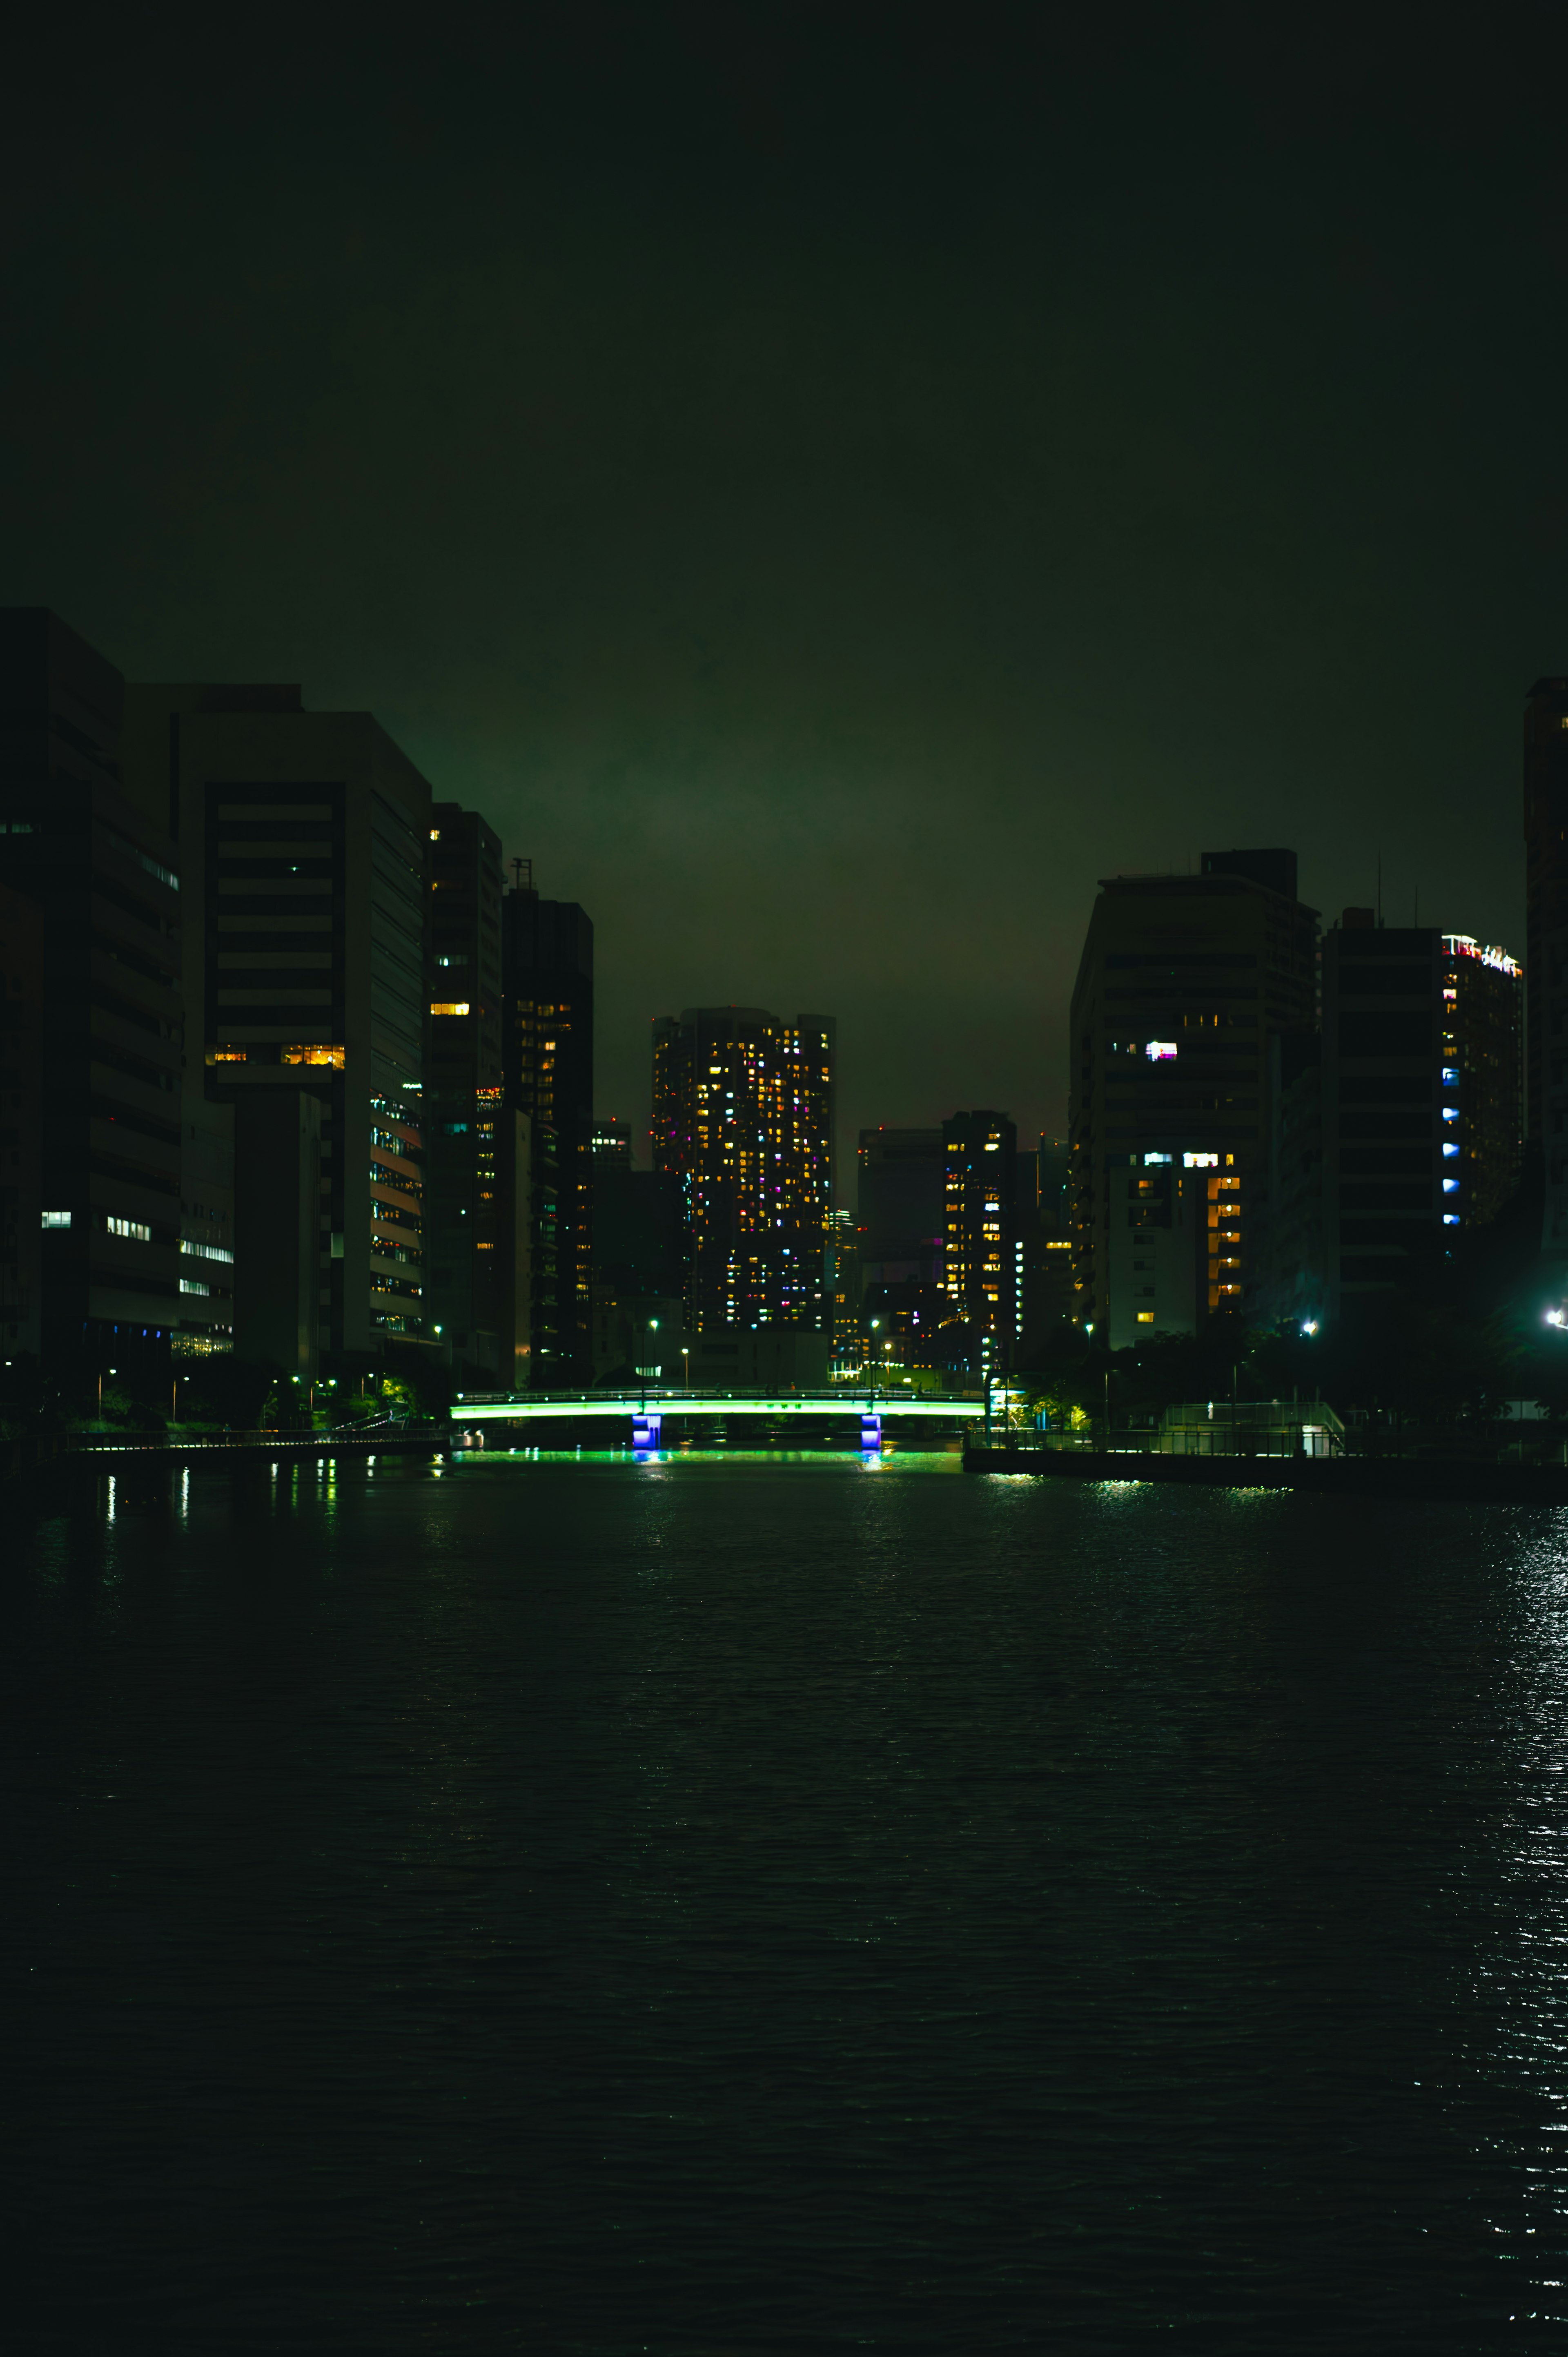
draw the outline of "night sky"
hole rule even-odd
[[[372,708],[446,796],[478,804],[552,895],[582,899],[598,928],[600,1109],[647,1118],[650,1017],[725,999],[839,1016],[843,1131],[1002,1103],[1030,1129],[1065,1120],[1067,1004],[1096,878],[1237,844],[1292,844],[1325,917],[1371,896],[1380,850],[1386,909],[1523,947],[1518,732],[1523,691],[1568,662],[1568,50],[1563,10],[1423,14],[1088,10],[1089,27],[1036,11],[620,6],[577,0],[559,10],[356,18],[75,14],[7,51],[0,597],[53,606],[133,677],[299,679],[312,705]]]

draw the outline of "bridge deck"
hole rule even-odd
[[[843,1391],[760,1395],[737,1393],[650,1391],[645,1393],[536,1393],[454,1402],[450,1415],[455,1425],[570,1418],[628,1419],[653,1413],[663,1418],[765,1416],[768,1418],[880,1415],[883,1419],[911,1416],[957,1422],[972,1421],[983,1415],[983,1398],[977,1395],[847,1394]]]

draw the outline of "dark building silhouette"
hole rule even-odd
[[[1273,1033],[1269,1044],[1269,1105],[1270,1137],[1262,1276],[1255,1294],[1256,1316],[1262,1324],[1274,1326],[1290,1320],[1305,1326],[1321,1321],[1327,1303],[1324,1225],[1323,1042],[1316,1028]]]
[[[526,863],[518,863],[520,880],[502,900],[503,1061],[506,1107],[528,1118],[530,1152],[530,1379],[534,1386],[586,1383],[592,1378],[593,1198],[594,929],[580,905],[542,899],[533,888]]]
[[[1073,998],[1070,1082],[1071,1207],[1076,1314],[1113,1335],[1192,1331],[1208,1318],[1240,1315],[1264,1277],[1263,1210],[1270,1150],[1269,1041],[1273,1033],[1315,1028],[1316,913],[1294,899],[1294,854],[1270,850],[1203,853],[1201,875],[1106,878],[1092,913]]]
[[[802,1014],[789,1021],[755,1007],[690,1008],[653,1024],[653,1155],[655,1168],[677,1181],[682,1209],[687,1324],[693,1333],[693,1374],[717,1374],[722,1353],[739,1365],[773,1368],[761,1380],[817,1380],[825,1375],[832,1318],[830,1276],[834,1022],[830,1017]],[[768,1353],[738,1338],[766,1331],[799,1339],[788,1349],[780,1340]]]
[[[424,1311],[429,1331],[449,1351],[456,1389],[518,1388],[527,1382],[530,1351],[530,1160],[528,1115],[505,1109],[503,1082],[502,871],[500,841],[481,815],[453,803],[434,803],[431,812],[427,955],[430,1047],[424,1099]]]
[[[39,1358],[42,1336],[42,1241],[43,1178],[42,1035],[45,965],[44,922],[42,906],[0,885],[0,1358],[14,1367]]]
[[[879,1128],[863,1130],[859,1135],[857,1217],[863,1284],[881,1286],[911,1283],[933,1287],[940,1283],[946,1228],[946,1165],[942,1128]]]
[[[1486,1225],[1511,1192],[1518,1168],[1520,1071],[1520,966],[1508,953],[1433,928],[1379,928],[1369,909],[1348,909],[1323,942],[1323,1218],[1326,1308],[1332,1317],[1409,1280],[1466,1228]]]
[[[607,1168],[631,1168],[634,1161],[630,1123],[621,1117],[610,1115],[596,1118],[593,1137],[593,1161],[596,1173]]]
[[[39,1220],[38,1340],[44,1361],[81,1405],[112,1369],[120,1386],[160,1407],[167,1397],[169,1340],[181,1301],[180,1192],[181,927],[188,900],[166,823],[145,814],[125,792],[122,768],[123,678],[114,667],[46,608],[0,611],[0,886],[32,903],[43,919],[39,1103],[46,1149]]]
[[[1528,1057],[1525,1092],[1525,1135],[1541,1148],[1544,1185],[1542,1247],[1555,1261],[1568,1262],[1568,677],[1538,678],[1529,692],[1524,714],[1523,802],[1526,868],[1525,1035]]]

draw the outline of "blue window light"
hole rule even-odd
[[[1442,1154],[1444,1158],[1456,1157],[1460,1151],[1457,1142],[1444,1141],[1442,1146]]]
[[[1442,1183],[1444,1194],[1450,1194],[1459,1191],[1459,1181],[1455,1178],[1444,1178]]]
[[[1443,1225],[1455,1225],[1460,1224],[1460,1215],[1456,1213],[1444,1213],[1443,1218]]]

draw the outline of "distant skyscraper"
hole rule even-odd
[[[879,1127],[861,1131],[858,1143],[857,1204],[859,1301],[854,1324],[857,1339],[834,1349],[845,1364],[856,1349],[862,1358],[882,1358],[891,1340],[891,1360],[897,1367],[933,1368],[943,1366],[954,1349],[966,1365],[962,1346],[945,1331],[952,1315],[940,1284],[946,1235],[946,1167],[942,1129]]]
[[[501,945],[502,869],[499,840],[480,815],[450,803],[435,803],[431,812],[428,958],[431,1043],[424,1098],[424,1237],[425,1314],[430,1331],[449,1346],[458,1388],[514,1387],[528,1381],[530,1165],[527,1116],[503,1108]]]
[[[1323,1168],[1326,1308],[1331,1316],[1402,1283],[1458,1232],[1493,1218],[1512,1189],[1518,1168],[1520,968],[1508,953],[1433,928],[1380,928],[1369,909],[1356,909],[1323,937]]]
[[[1119,877],[1103,881],[1090,920],[1072,1005],[1069,1189],[1075,1246],[1074,1292],[1079,1318],[1108,1325],[1114,1281],[1124,1295],[1116,1329],[1187,1332],[1208,1317],[1239,1314],[1260,1269],[1256,1231],[1268,1165],[1267,1049],[1273,1032],[1314,1028],[1316,913],[1296,900],[1294,854],[1267,850],[1204,854],[1198,877]],[[1185,1244],[1158,1252],[1119,1249],[1113,1267],[1112,1235],[1126,1236],[1131,1211],[1153,1228],[1178,1219]],[[1203,1217],[1192,1213],[1193,1172],[1201,1173]],[[1186,1174],[1144,1194],[1144,1175]]]
[[[1568,1262],[1568,677],[1538,678],[1528,694],[1524,720],[1524,830],[1527,850],[1526,888],[1525,1032],[1528,1052],[1525,1100],[1525,1137],[1541,1156],[1544,1179],[1542,1248],[1557,1262]]]
[[[972,1372],[979,1372],[986,1358],[997,1369],[1011,1358],[1016,1343],[1016,1128],[1005,1113],[982,1110],[956,1114],[942,1124],[945,1209],[942,1278],[950,1322],[961,1324],[970,1337],[965,1355]]]
[[[877,1126],[859,1134],[857,1218],[865,1284],[882,1286],[910,1282],[934,1286],[940,1283],[946,1231],[945,1152],[941,1127],[900,1129]]]
[[[593,1363],[592,1304],[594,1092],[594,928],[580,905],[541,899],[527,863],[518,863],[520,880],[502,902],[505,1103],[529,1118],[532,1161],[532,1383],[536,1386],[590,1382]]]
[[[824,1368],[832,1310],[826,1265],[832,1193],[834,1021],[817,1014],[781,1019],[756,1007],[709,1007],[658,1018],[653,1026],[653,1151],[655,1168],[679,1179],[685,1240],[687,1321],[700,1339],[774,1327],[823,1339],[818,1354]]]
[[[597,1117],[594,1123],[592,1157],[596,1173],[605,1169],[630,1169],[634,1164],[630,1123],[618,1116]]]

